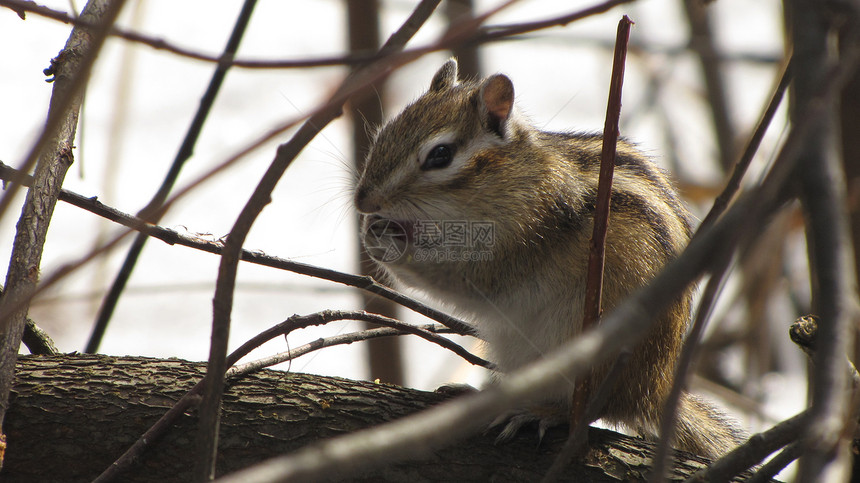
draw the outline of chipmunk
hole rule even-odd
[[[585,285],[603,135],[538,131],[516,111],[512,81],[500,73],[479,81],[459,81],[456,59],[446,62],[433,77],[429,90],[376,132],[355,190],[355,204],[362,217],[364,244],[371,256],[397,281],[451,305],[474,324],[480,337],[487,342],[490,358],[502,373],[513,371],[537,359],[578,334],[582,324]],[[606,248],[603,305],[608,311],[652,278],[685,247],[692,233],[692,219],[665,174],[631,145],[623,141],[618,144]],[[604,421],[625,426],[652,439],[657,434],[664,401],[670,390],[676,362],[690,316],[690,290],[663,312],[645,340],[634,348],[601,416]],[[679,448],[711,458],[728,452],[745,437],[728,416],[698,397],[685,393],[680,402],[676,441]],[[563,387],[535,406],[552,411],[525,412],[511,419],[500,437],[510,437],[526,420],[540,420],[542,428],[568,419],[573,387]]]

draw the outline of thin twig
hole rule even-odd
[[[180,147],[161,185],[149,202],[139,213],[140,218],[148,219],[151,213],[157,213],[167,199],[186,161],[191,158],[198,138],[230,66],[229,62],[221,62],[217,66]],[[97,351],[120,296],[126,285],[148,238],[145,234],[137,234],[118,273],[100,307],[93,330],[85,349],[85,353],[93,353]],[[235,56],[256,4],[256,0],[245,0],[242,8],[237,17],[233,30],[221,56],[222,59],[229,60]]]
[[[728,271],[732,257],[732,251],[722,251],[714,254],[714,260],[710,278],[702,295],[694,323],[685,341],[676,366],[673,383],[669,394],[664,402],[659,432],[660,438],[653,457],[654,463],[649,481],[656,483],[664,481],[669,465],[670,449],[674,443],[676,427],[678,418],[678,406],[681,399],[688,375],[692,367],[694,358],[700,345],[701,338],[716,301],[718,295]]]
[[[630,30],[633,23],[626,14],[618,23],[603,136],[603,140],[592,235],[590,245],[581,331],[588,330],[597,324],[602,311],[602,297],[605,257],[605,247],[610,215],[610,202],[619,130],[622,91]],[[587,377],[578,381],[571,406],[570,427],[570,438],[577,434],[586,439],[589,432],[581,430],[577,432],[577,424],[584,419],[587,405],[591,396],[588,389],[596,384]],[[587,442],[569,444],[571,449],[584,447]],[[558,458],[566,461],[571,457],[563,452]]]
[[[471,364],[481,366],[493,371],[493,364],[469,352],[461,346],[444,337],[436,335],[443,332],[452,333],[449,329],[441,325],[412,326],[383,316],[372,317],[373,324],[383,324],[387,327],[369,329],[317,339],[296,348],[251,362],[230,368],[225,375],[227,379],[247,375],[277,364],[293,360],[299,357],[321,349],[338,345],[343,345],[385,337],[405,335],[415,335],[451,351]],[[397,325],[388,325],[397,321]]]
[[[227,63],[233,67],[257,69],[325,67],[342,65],[355,66],[381,60],[384,56],[377,52],[354,53],[300,60],[270,60],[226,59],[178,46],[166,40],[157,38],[116,27],[109,34],[133,42],[140,43],[157,50],[163,50],[178,56],[213,63]],[[539,30],[566,25],[574,21],[605,12],[613,7],[634,1],[635,0],[608,0],[583,10],[543,20],[525,23],[482,27],[469,34],[463,43],[478,44],[502,40]],[[68,24],[90,26],[87,22],[65,12],[48,8],[27,0],[0,0],[0,6],[5,6],[21,14],[29,12]],[[428,47],[405,50],[403,54],[420,56],[440,47]],[[464,25],[475,20],[471,18],[464,21]]]
[[[474,41],[477,42],[485,42],[523,34],[557,26],[563,26],[590,16],[603,13],[615,7],[623,4],[630,3],[635,0],[608,0],[582,10],[569,14],[554,18],[530,22],[516,24],[492,26],[488,26],[482,30]]]
[[[735,164],[731,175],[724,189],[714,201],[713,206],[698,228],[697,233],[709,226],[723,213],[740,188],[741,181],[760,146],[761,142],[775,115],[793,76],[793,61],[790,57],[785,65],[777,85],[760,119],[748,141],[740,158]]]
[[[605,245],[608,229],[610,213],[610,201],[618,138],[622,91],[629,34],[633,22],[625,15],[618,25],[615,50],[603,136],[600,170],[597,191],[593,230],[590,246],[583,321],[583,330],[590,328],[598,322],[602,310],[601,301],[605,255]]]
[[[690,48],[697,54],[702,71],[709,105],[715,129],[717,145],[722,170],[727,171],[733,162],[736,149],[735,132],[720,58],[711,28],[710,14],[706,3],[700,0],[683,0],[685,11],[690,29]]]
[[[781,452],[765,464],[749,478],[744,483],[770,483],[775,476],[787,466],[797,459],[801,455],[802,447],[797,441],[784,447]]]

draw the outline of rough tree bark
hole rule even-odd
[[[173,359],[68,355],[21,357],[7,420],[7,432],[10,442],[2,481],[91,481],[206,373],[203,364]],[[319,440],[395,419],[442,401],[445,396],[389,385],[269,370],[230,383],[224,398],[217,473],[221,475]],[[568,434],[561,428],[550,432],[538,447],[535,432],[527,430],[508,444],[494,445],[495,433],[479,435],[436,452],[422,460],[389,467],[370,474],[347,475],[350,480],[397,481],[537,481],[549,466]],[[592,429],[590,451],[567,471],[565,481],[596,482],[642,481],[647,477],[653,444],[605,430]],[[122,481],[189,481],[197,412],[184,415],[171,431],[124,476]],[[706,460],[678,452],[682,458],[670,477],[674,482],[705,466]]]

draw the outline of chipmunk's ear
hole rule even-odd
[[[500,74],[496,74],[486,79],[481,86],[479,93],[479,100],[481,111],[485,125],[492,131],[504,139],[508,120],[509,120],[513,109],[514,95],[514,89],[511,81],[507,76]]]
[[[456,85],[458,76],[458,65],[456,59],[451,58],[438,70],[431,81],[430,90],[437,92],[449,89],[455,85]]]

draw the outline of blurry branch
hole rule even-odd
[[[800,456],[802,448],[798,442],[794,442],[784,447],[782,451],[763,465],[754,475],[747,479],[745,483],[763,483],[768,482],[786,467]]]
[[[673,434],[676,421],[676,414],[679,397],[700,341],[702,332],[731,259],[714,262],[715,266],[700,303],[695,321],[686,341],[678,362],[677,371],[670,395],[667,399],[662,421],[660,435]],[[735,165],[731,176],[724,190],[716,199],[712,208],[696,232],[696,236],[704,232],[720,217],[736,194],[747,169],[758,149],[762,139],[774,116],[791,78],[791,61],[788,62],[773,95],[751,137],[741,157]],[[655,471],[652,477],[652,481],[661,481],[668,462],[668,452],[670,439],[663,436],[655,454]]]
[[[452,50],[452,55],[458,60],[458,71],[461,78],[480,78],[482,70],[481,67],[481,61],[478,50],[478,45],[456,45]],[[464,19],[474,17],[475,13],[475,9],[474,0],[445,0],[445,15],[448,26],[452,27]]]
[[[752,481],[765,481],[802,454],[803,444],[800,443],[803,429],[812,422],[811,411],[807,410],[785,421],[762,433],[752,436],[750,440],[714,463],[710,468],[701,471],[689,479],[690,482],[709,481],[725,481],[744,470],[752,467],[768,455],[784,447],[783,451],[759,470]],[[789,329],[790,338],[813,362],[818,349],[819,318],[815,316],[804,316],[797,319]],[[852,381],[851,387],[856,391],[860,383],[860,376],[852,363],[843,354],[841,371]],[[853,418],[857,417],[857,407],[852,410]]]
[[[375,52],[355,53],[303,60],[250,60],[211,56],[207,54],[175,45],[165,40],[115,27],[109,34],[129,41],[144,44],[154,49],[167,51],[181,57],[243,68],[265,69],[282,68],[303,68],[346,65],[355,66],[383,59],[385,55]],[[539,30],[566,25],[577,20],[604,12],[616,6],[631,2],[635,0],[608,0],[583,10],[561,16],[539,21],[517,24],[481,27],[470,31],[466,38],[455,45],[477,44],[501,40]],[[88,26],[87,21],[61,11],[42,6],[28,0],[0,0],[0,5],[10,8],[21,16],[28,12],[69,24]],[[412,50],[405,50],[403,54],[422,55],[439,49],[431,46]],[[461,27],[467,23],[465,19],[459,23]],[[467,20],[473,21],[474,17]]]
[[[715,130],[721,168],[725,172],[733,165],[736,149],[735,130],[733,124],[723,76],[723,70],[711,28],[708,6],[704,0],[681,0],[684,5],[690,29],[690,47],[698,56],[702,69],[707,95]]]
[[[654,466],[649,481],[657,483],[664,480],[670,465],[670,449],[674,443],[678,417],[678,406],[696,355],[700,346],[700,342],[706,326],[722,286],[728,274],[732,259],[732,252],[723,252],[715,255],[710,268],[710,277],[701,296],[694,321],[685,340],[679,357],[676,366],[671,390],[664,403],[659,431],[660,439],[653,458]]]
[[[546,35],[521,35],[513,38],[517,40],[527,40],[531,43],[548,44],[559,47],[574,45],[578,47],[591,47],[607,52],[611,52],[614,46],[614,40],[604,36],[571,30],[554,33],[550,36]],[[767,50],[759,49],[742,50],[738,49],[730,52],[721,51],[715,52],[716,59],[723,63],[742,63],[767,67],[780,63],[783,58],[783,51],[771,52]],[[676,58],[689,55],[690,49],[689,41],[685,44],[668,44],[639,39],[631,42],[629,50],[631,55],[642,57],[649,55]]]
[[[240,259],[255,264],[285,270],[361,289],[393,301],[400,305],[443,324],[455,333],[462,335],[475,335],[473,329],[466,323],[385,286],[366,276],[359,276],[267,255],[256,251],[242,250]],[[171,245],[180,245],[218,255],[223,250],[223,243],[194,236],[185,235],[171,229],[149,223],[139,218],[122,212],[100,202],[95,198],[88,198],[64,189],[59,193],[59,200],[81,208],[111,221],[158,239]],[[22,174],[0,162],[0,180],[7,180]],[[28,187],[32,182],[32,177],[24,175],[19,178]]]
[[[811,130],[799,155],[796,177],[806,221],[807,247],[813,296],[813,310],[820,318],[813,369],[809,372],[811,392],[810,420],[804,430],[798,482],[817,481],[828,472],[849,469],[846,432],[856,425],[850,414],[844,358],[852,351],[857,310],[856,279],[845,197],[845,176],[840,158],[837,102],[841,87],[837,93],[822,101],[825,112]],[[818,100],[814,97],[819,89],[830,81],[830,73],[836,65],[849,65],[848,80],[853,75],[860,52],[860,35],[856,32],[860,24],[860,12],[847,9],[839,20],[818,3],[811,4],[803,0],[786,0],[785,5],[788,27],[788,38],[795,57],[797,70],[792,87],[791,122],[803,122],[804,110]],[[848,34],[838,48],[833,40],[839,29]],[[824,6],[841,7],[838,2],[825,2]]]
[[[807,410],[784,421],[763,432],[751,436],[748,441],[734,449],[707,468],[700,471],[686,480],[687,483],[694,483],[710,481],[728,481],[735,476],[759,463],[770,454],[797,440],[802,433],[803,428],[809,421],[809,411]]]
[[[195,145],[229,68],[229,64],[218,64],[207,88],[200,101],[198,108],[179,149],[161,185],[149,202],[139,213],[140,218],[148,219],[151,213],[157,213],[167,199],[186,161],[191,158]],[[86,353],[93,353],[97,351],[119,299],[132,273],[148,237],[143,234],[137,234],[119,271],[101,305],[90,337],[85,349]],[[245,0],[221,57],[227,59],[232,58],[237,51],[256,4],[256,0]]]
[[[226,358],[227,367],[233,366],[242,358],[265,343],[277,337],[286,336],[296,330],[321,325],[340,320],[354,320],[369,321],[407,333],[420,336],[435,343],[440,343],[433,333],[435,326],[417,327],[388,318],[361,311],[336,311],[328,310],[304,316],[294,315],[283,322],[261,332],[244,343]],[[127,450],[94,481],[103,483],[114,480],[130,467],[132,463],[155,444],[173,425],[176,420],[188,409],[198,403],[205,383],[205,379],[200,381],[181,398]],[[243,368],[235,368],[231,371],[225,371],[225,375],[233,380],[263,368],[251,365]],[[465,359],[471,363],[486,366],[487,362],[470,354],[451,342],[449,349],[462,356],[461,351],[468,355]]]
[[[565,15],[544,20],[514,24],[491,26],[484,27],[469,41],[476,42],[485,42],[523,34],[558,26],[564,26],[568,24],[596,14],[603,13],[619,5],[630,3],[635,0],[608,0],[588,8]]]
[[[74,28],[64,48],[52,64],[55,80],[47,121],[24,164],[26,172],[37,161],[33,186],[29,189],[17,227],[5,285],[5,291],[0,302],[0,427],[3,422],[9,405],[8,398],[14,379],[17,356],[25,328],[30,299],[38,281],[42,254],[48,228],[65,175],[73,160],[72,151],[83,90],[93,64],[110,28],[120,11],[124,1],[94,0],[87,3],[82,16],[94,24],[95,28]],[[10,204],[20,184],[20,180],[14,180],[0,201],[0,219]],[[0,432],[0,447],[5,448],[5,435]],[[2,467],[2,451],[0,451],[0,467]]]

